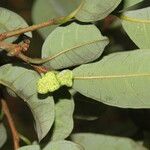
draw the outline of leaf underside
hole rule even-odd
[[[140,48],[143,49],[148,49],[150,48],[150,44],[149,40],[150,36],[150,7],[145,8],[131,11],[128,11],[123,14],[121,18],[122,20],[122,24],[124,29],[133,42]]]
[[[21,98],[27,103],[31,110],[33,114],[36,124],[36,129],[38,136],[39,140],[40,140],[45,137],[46,133],[47,134],[51,127],[53,123],[54,119],[54,102],[53,98],[49,96],[45,98],[40,98],[38,94],[37,93],[36,86],[37,82],[40,77],[36,72],[22,67],[17,66],[13,66],[10,64],[9,64],[2,66],[0,69],[0,84],[1,84],[8,87],[12,90]]]
[[[59,27],[54,30],[48,37],[45,41],[42,48],[42,56],[43,58],[50,57],[49,61],[45,64],[47,67],[51,67],[55,69],[60,69],[78,65],[84,63],[90,62],[98,58],[102,53],[105,47],[108,43],[109,42],[107,38],[101,35],[100,31],[98,30],[96,26],[92,25],[82,25],[75,23],[73,23],[69,25],[64,27]]]
[[[36,0],[34,3],[32,11],[32,17],[35,24],[39,23],[44,22],[50,19],[62,16],[64,16],[68,15],[77,8],[80,3],[80,0],[48,0]],[[57,27],[57,25],[53,25],[39,30],[40,33],[44,39]]]
[[[105,57],[100,61],[95,63],[83,65],[74,69],[73,71],[74,77],[74,81],[73,88],[82,94],[86,96],[94,99],[109,105],[120,107],[129,108],[150,108],[150,99],[149,101],[150,95],[149,89],[150,81],[150,63],[148,63],[150,58],[150,51],[148,50],[136,50],[131,52],[117,53],[112,54]]]
[[[3,124],[1,122],[0,124],[0,148],[2,148],[2,147],[5,143],[7,139],[7,135],[6,130]]]
[[[60,149],[67,150],[84,150],[81,146],[72,142],[64,140],[65,141],[54,141],[53,143],[53,141],[48,144],[43,150],[62,150]]]
[[[73,118],[74,106],[74,102],[72,98],[68,99],[61,99],[56,103],[55,108],[55,120],[54,127],[52,135],[52,138],[51,139],[56,141],[57,140],[63,140],[69,136],[73,128]]]
[[[0,33],[2,33],[14,30],[25,27],[29,26],[28,25],[22,17],[17,14],[16,13],[4,8],[0,7]],[[12,42],[16,40],[17,38],[18,37],[13,37],[6,40],[8,42]],[[32,37],[32,36],[31,32],[28,32],[24,34],[27,36],[30,37]]]
[[[30,145],[28,146],[24,146],[18,149],[19,150],[41,150],[39,146],[40,145]]]
[[[82,8],[81,6],[78,12],[75,17],[80,21],[85,22],[90,22],[97,21],[103,19],[107,16],[120,4],[121,0],[104,0],[106,1],[98,0],[84,0],[83,3]]]
[[[119,137],[104,135],[100,134],[84,133],[79,133],[77,134],[73,134],[72,136],[72,140],[77,143],[78,143],[85,148],[85,150],[116,150],[147,150],[147,149],[143,147],[143,146],[128,138]]]

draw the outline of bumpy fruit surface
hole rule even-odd
[[[39,80],[37,84],[37,89],[38,93],[43,94],[45,94],[49,92],[53,92],[57,90],[62,86],[64,86],[71,87],[73,83],[73,76],[72,71],[68,70],[65,70],[58,73],[59,72],[52,72],[54,71],[48,72],[40,79]]]
[[[68,87],[72,87],[73,82],[72,78],[73,80],[73,75],[72,71],[68,70],[65,70],[57,74],[57,78],[59,82],[61,85],[61,86],[65,86],[64,85]]]

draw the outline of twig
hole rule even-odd
[[[15,56],[20,53],[20,52],[25,51],[29,48],[28,47],[26,43],[16,44],[7,43],[3,41],[0,41],[0,49],[5,50],[8,54],[10,56]]]
[[[9,125],[12,133],[14,146],[14,150],[16,150],[20,147],[19,144],[20,139],[19,134],[17,131],[16,127],[15,129],[14,121],[13,120],[10,112],[7,104],[5,100],[2,99],[1,102],[2,104],[2,108],[5,115],[7,119]]]
[[[50,70],[49,69],[43,66],[39,66],[30,64],[34,69],[35,70],[40,74],[42,73],[46,73]]]
[[[0,41],[2,41],[10,37],[11,37],[23,34],[24,33],[29,32],[42,28],[52,25],[54,25],[66,23],[66,22],[71,20],[81,8],[84,4],[84,1],[82,0],[82,1],[76,10],[75,10],[67,16],[59,17],[58,18],[54,18],[46,22],[41,23],[36,25],[34,25],[27,27],[11,31],[2,33],[1,35],[0,33]]]
[[[30,41],[26,40],[28,41],[23,41],[25,42],[19,45],[20,44],[10,44],[3,41],[0,41],[0,48],[6,51],[8,56],[14,56],[21,59],[22,60],[27,63],[31,66],[39,73],[44,73],[48,72],[48,69],[46,67],[42,66],[36,66],[39,64],[41,64],[41,61],[42,63],[45,59],[44,60],[39,58],[31,58],[23,54],[22,51],[26,51],[29,47]],[[37,64],[37,65],[33,65],[36,64]]]
[[[0,34],[0,49],[1,49],[5,50],[8,54],[8,56],[15,56],[21,59],[27,63],[36,64],[41,64],[46,62],[50,60],[48,59],[51,59],[51,57],[46,58],[42,59],[34,58],[33,59],[25,55],[21,52],[25,50],[24,49],[24,46],[17,44],[13,44],[5,43],[4,40],[10,37],[11,37],[23,34],[24,33],[29,32],[42,28],[46,27],[51,25],[62,24],[72,19],[75,15],[80,9],[83,4],[83,2],[82,2],[77,9],[67,16],[56,18],[49,20],[49,21],[27,27],[11,31]],[[26,51],[28,48],[25,49]]]
[[[0,41],[0,49],[4,50],[5,51],[6,51],[8,56],[13,56],[20,57],[20,59],[21,59],[27,63],[28,63],[28,59],[27,61],[26,57],[28,58],[28,57],[21,53],[23,51],[27,51],[27,50],[29,47],[29,41],[25,41],[24,43],[19,44],[15,44],[7,43],[3,41]],[[23,57],[22,56],[22,55],[25,56],[25,58]]]
[[[45,22],[38,24],[23,28],[22,28],[15,30],[7,32],[5,32],[1,34],[0,35],[0,41],[4,40],[10,37],[16,36],[24,33],[29,32],[42,28],[52,25],[60,24],[65,22],[67,17],[60,17],[58,18],[52,19],[46,22]]]
[[[15,44],[7,43],[3,41],[0,41],[0,49],[1,49],[7,52],[8,54],[8,56],[15,56],[19,58],[25,62],[29,64],[41,64],[48,61],[49,60],[49,56],[48,58],[42,58],[44,59],[38,58],[31,58],[23,54],[22,51],[24,51],[24,47],[23,45]]]

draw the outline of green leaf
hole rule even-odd
[[[136,51],[126,52],[116,53],[109,55],[105,57],[100,61],[95,63],[83,65],[74,69],[73,72],[74,77],[74,81],[73,88],[78,91],[82,94],[86,96],[109,105],[121,107],[126,108],[150,108],[150,100],[149,102],[150,94],[149,90],[150,80],[150,65],[149,61],[150,55],[150,51],[146,50],[134,50]]]
[[[28,26],[24,19],[22,17],[15,13],[7,9],[0,7],[0,33],[2,33],[14,30],[21,28],[26,27]],[[16,40],[17,38],[18,37],[13,37],[6,40],[8,42],[12,42]],[[32,37],[32,36],[31,32],[29,32],[24,34],[27,36]]]
[[[56,113],[54,127],[52,136],[52,140],[62,140],[69,136],[73,128],[73,118],[74,106],[74,102],[72,98],[68,99],[64,98],[66,99],[61,99],[56,103],[55,108],[55,115]]]
[[[128,138],[117,137],[113,136],[109,136],[100,134],[84,133],[73,134],[72,137],[73,141],[82,145],[85,149],[86,150],[148,150],[139,144]]]
[[[38,136],[39,140],[40,140],[45,137],[48,132],[50,129],[54,121],[54,101],[52,97],[51,96],[45,97],[45,98],[41,96],[41,98],[37,93],[37,89],[36,84],[40,77],[35,71],[29,70],[22,67],[17,66],[13,66],[10,64],[8,64],[1,67],[0,68],[0,84],[1,84],[8,87],[12,90],[28,104],[33,114],[36,124],[36,129]]]
[[[123,3],[123,9],[126,9],[139,3],[143,1],[144,0],[124,0]]]
[[[98,58],[102,53],[105,47],[108,43],[108,39],[105,37],[103,37],[97,27],[93,25],[82,25],[75,23],[73,23],[69,25],[64,27],[59,27],[54,30],[48,37],[45,41],[42,48],[42,56],[43,58],[48,57],[47,61],[46,66],[51,67],[55,69],[59,69],[73,66],[92,61]]]
[[[122,24],[124,29],[131,39],[138,47],[142,49],[147,48],[147,49],[150,48],[150,44],[149,40],[150,36],[150,7],[145,8],[131,11],[128,11],[123,14],[121,18],[122,20]]]
[[[0,148],[2,148],[2,147],[5,143],[7,139],[7,135],[6,130],[3,124],[1,122],[0,124]]]
[[[77,144],[74,143],[69,141],[59,141],[55,142],[51,142],[42,150],[85,150]]]
[[[37,145],[30,145],[28,146],[24,146],[18,149],[19,150],[40,150],[40,147]]]
[[[35,24],[40,23],[46,21],[48,21],[50,19],[62,16],[64,16],[68,15],[77,8],[80,3],[80,0],[36,0],[34,4],[32,12],[32,17]],[[51,26],[39,30],[39,31],[44,39],[45,38],[50,34],[50,32],[56,28],[56,26]]]
[[[6,90],[6,94],[10,95],[10,96],[15,98],[16,97],[17,97],[16,93],[13,91],[8,87],[7,86],[5,92]]]
[[[80,9],[76,15],[75,18],[83,22],[88,22],[97,21],[102,19],[109,15],[116,7],[120,4],[121,0],[104,0],[106,1],[98,0],[84,0],[83,3],[83,4],[80,8]]]

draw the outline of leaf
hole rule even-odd
[[[131,39],[138,47],[142,49],[147,48],[147,49],[150,48],[150,44],[149,40],[150,36],[150,7],[145,8],[131,11],[128,11],[123,14],[121,18],[122,20],[122,24],[124,29]]]
[[[2,147],[5,143],[7,139],[7,135],[6,130],[3,124],[1,122],[0,124],[0,148],[2,148]]]
[[[14,30],[21,28],[26,27],[28,26],[24,19],[22,17],[15,13],[7,9],[0,7],[0,33],[2,33]],[[16,40],[17,38],[18,37],[13,37],[6,40],[8,42],[12,42]],[[30,37],[32,37],[32,36],[31,32],[28,32],[24,34],[27,36]]]
[[[80,25],[76,23],[73,23],[65,27],[59,27],[54,30],[48,37],[45,41],[42,48],[42,57],[44,58],[50,56],[47,60],[46,66],[56,69],[66,68],[69,67],[92,61],[98,58],[102,53],[105,47],[108,43],[108,39],[105,37],[103,37],[97,27],[93,25]]]
[[[59,141],[55,142],[51,142],[42,150],[85,150],[83,148],[76,144],[72,142],[68,141]]]
[[[8,87],[7,86],[4,92],[6,92],[6,94],[10,96],[15,98],[16,96],[17,98],[17,94],[12,90]]]
[[[80,21],[84,22],[88,22],[97,21],[103,19],[107,16],[120,4],[121,0],[104,0],[106,1],[98,0],[84,0],[83,3],[82,7],[80,7],[80,10],[78,12],[75,17]]]
[[[150,65],[149,61],[150,55],[150,51],[146,50],[134,50],[136,51],[126,52],[116,53],[109,55],[105,57],[100,61],[95,63],[83,65],[74,69],[73,72],[74,77],[74,81],[73,88],[82,94],[86,96],[109,105],[126,108],[150,108],[150,100],[149,102],[150,94],[149,90],[150,80]]]
[[[76,134],[73,134],[72,137],[73,141],[82,145],[85,149],[86,150],[117,150],[148,150],[139,144],[128,138],[117,137],[113,136],[109,136],[100,134],[84,133],[80,133]]]
[[[124,0],[123,3],[123,9],[126,9],[135,5],[141,2],[143,2],[143,0]]]
[[[40,147],[37,145],[30,145],[28,146],[24,146],[18,149],[19,150],[40,150]]]
[[[62,140],[69,136],[73,128],[73,118],[74,106],[74,102],[72,98],[69,99],[65,98],[66,99],[61,99],[56,103],[55,108],[55,115],[56,113],[54,127],[52,136],[52,140]]]
[[[32,12],[32,17],[35,24],[40,23],[46,21],[48,21],[50,19],[62,16],[64,16],[68,15],[77,8],[80,3],[80,0],[36,0],[33,7]],[[51,27],[44,28],[39,30],[39,31],[44,39],[49,35],[51,31],[55,29],[58,26],[49,26]]]
[[[45,98],[44,97],[40,97],[37,93],[36,84],[40,77],[35,71],[29,70],[22,67],[17,66],[13,66],[10,64],[8,64],[1,67],[0,68],[0,84],[1,84],[8,87],[12,90],[28,104],[33,114],[36,124],[36,129],[38,136],[39,140],[40,140],[46,136],[46,135],[49,131],[54,121],[54,102],[53,98],[49,96]]]

